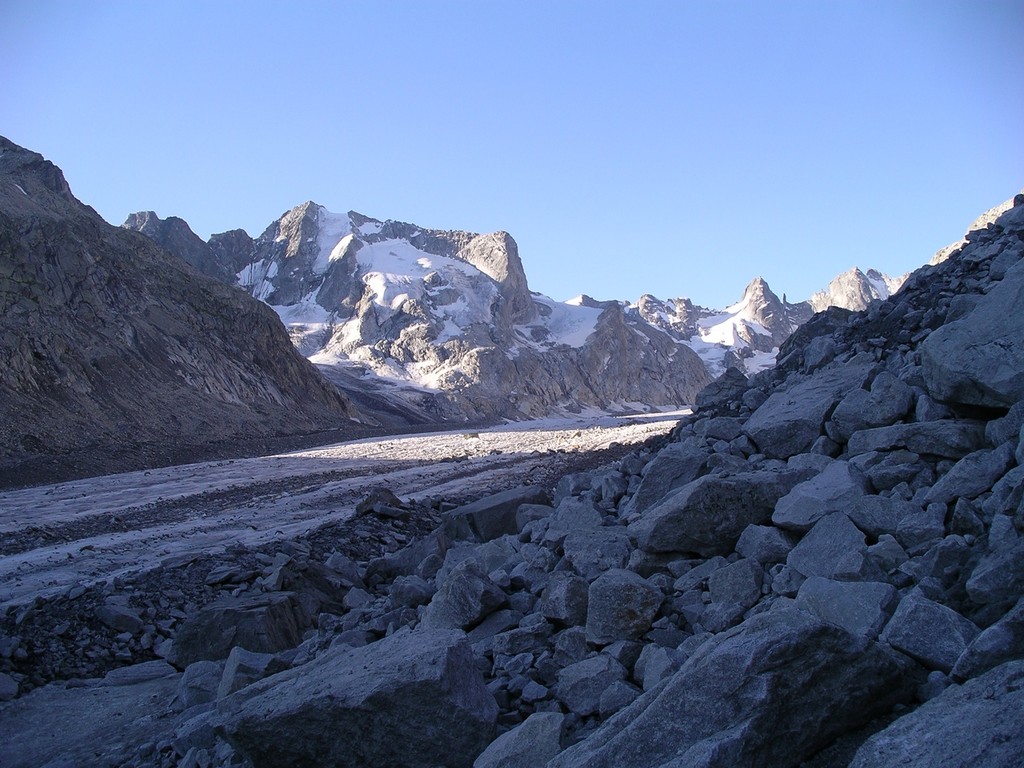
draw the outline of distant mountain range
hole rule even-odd
[[[140,231],[210,276],[237,286],[276,309],[297,348],[355,400],[368,388],[391,402],[399,419],[530,417],[562,410],[676,406],[690,401],[709,380],[733,365],[750,374],[773,364],[778,345],[815,312],[833,304],[857,311],[897,290],[903,279],[853,268],[807,301],[792,303],[778,297],[761,277],[751,281],[739,302],[722,310],[702,307],[685,298],[662,300],[646,294],[637,301],[598,301],[584,295],[563,304],[530,290],[515,240],[506,232],[487,234],[436,230],[355,213],[335,214],[310,201],[289,210],[254,240],[240,230],[214,235],[205,243],[181,219],[144,212],[131,215],[123,226]]]

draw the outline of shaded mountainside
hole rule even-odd
[[[0,370],[0,462],[8,482],[30,479],[34,466],[48,464],[56,456],[65,471],[107,471],[144,465],[171,450],[340,428],[352,423],[354,408],[295,351],[277,316],[265,305],[190,268],[145,237],[108,224],[74,197],[60,170],[40,156],[0,138],[0,334],[6,363]]]

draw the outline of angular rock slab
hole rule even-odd
[[[888,620],[896,600],[896,589],[887,583],[877,582],[843,582],[812,576],[801,585],[796,600],[796,605],[823,620],[839,626],[856,635],[871,639],[875,639]]]
[[[843,512],[835,512],[820,519],[787,556],[787,565],[805,576],[819,576],[830,579],[834,576],[844,557],[854,553],[866,553],[865,537]]]
[[[474,663],[473,654],[463,632],[442,630],[401,631],[363,648],[333,648],[307,664],[257,682],[219,702],[216,728],[258,768],[306,765],[356,766],[377,765],[430,766],[470,766],[493,738],[498,709]]]
[[[777,390],[751,415],[744,428],[747,435],[767,457],[784,459],[808,451],[813,443],[821,434],[826,417],[840,399],[850,391],[860,389],[869,375],[869,367],[853,366],[824,371],[782,390]]]
[[[926,386],[932,396],[941,401],[988,407],[1007,407],[1024,398],[1024,265],[1019,264],[1007,271],[1003,280],[995,285],[989,293],[981,297],[975,309],[965,317],[936,329],[921,345],[922,365]]]
[[[517,512],[522,504],[546,504],[550,501],[545,489],[533,486],[524,486],[505,491],[470,503],[447,512],[444,517],[444,528],[447,535],[454,539],[486,542],[504,535],[518,533]]]
[[[779,527],[800,532],[807,532],[819,519],[832,512],[844,511],[868,492],[868,482],[860,471],[844,461],[835,461],[814,477],[799,484],[779,500],[772,515],[772,522]]]
[[[262,594],[244,595],[238,598],[223,598],[212,603],[195,616],[185,621],[176,634],[168,661],[182,669],[197,660],[224,660],[234,646],[258,653],[274,653],[296,646],[302,639],[302,629],[309,621],[295,594],[290,592],[274,592]]]
[[[968,420],[941,420],[888,426],[858,431],[851,436],[847,446],[849,457],[875,451],[888,451],[904,449],[920,454],[936,455],[947,458],[959,459],[983,447],[985,439],[983,422]]]
[[[908,681],[909,661],[794,608],[786,607],[760,614],[703,644],[676,674],[604,723],[592,736],[559,754],[547,768],[671,768],[722,768],[745,765],[773,766],[796,765],[842,733],[858,727],[912,694]]]
[[[535,768],[543,765],[560,751],[560,737],[564,716],[556,712],[534,712],[523,723],[495,739],[477,759],[472,768]]]
[[[882,640],[919,661],[929,669],[938,670],[948,674],[962,653],[980,632],[977,626],[950,608],[926,598],[913,591],[902,600],[881,636]]]
[[[799,472],[788,471],[755,471],[728,476],[707,475],[692,482],[670,495],[628,526],[629,534],[636,539],[641,549],[648,552],[693,552],[705,557],[732,552],[740,536],[749,524],[768,524],[778,499],[790,491],[803,477]]]
[[[998,667],[960,686],[953,686],[867,740],[856,753],[849,768],[963,768],[1015,768],[1024,764],[1024,661],[1013,661]]]

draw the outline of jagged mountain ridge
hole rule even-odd
[[[700,358],[663,331],[628,316],[617,301],[605,305],[563,304],[530,291],[515,241],[505,232],[486,234],[426,229],[407,223],[374,219],[357,213],[335,214],[309,201],[287,212],[257,239],[224,247],[224,236],[214,235],[204,252],[197,237],[179,253],[185,258],[201,264],[216,248],[230,264],[244,263],[234,282],[275,309],[286,323],[297,347],[337,380],[340,372],[368,371],[406,386],[402,396],[441,418],[536,417],[558,409],[672,406],[687,402],[711,379]],[[153,214],[132,216],[126,227],[152,221]]]
[[[778,297],[760,277],[751,282],[740,301],[722,311],[700,307],[688,299],[661,300],[646,294],[637,302],[599,301],[583,296],[564,304],[530,291],[516,243],[508,233],[481,234],[430,229],[355,213],[336,214],[310,201],[287,212],[254,240],[240,230],[212,236],[206,244],[174,216],[162,221],[152,211],[131,215],[123,226],[141,231],[200,269],[236,285],[276,308],[298,348],[353,397],[361,387],[386,385],[407,410],[414,409],[425,418],[537,416],[558,408],[664,406],[689,402],[704,376],[696,366],[698,357],[711,377],[734,365],[751,373],[772,365],[779,344],[812,315],[811,302],[790,303]],[[899,282],[875,272],[855,269],[835,280],[821,300],[859,310]],[[617,374],[608,375],[608,361],[615,358]]]
[[[60,169],[40,156],[0,137],[0,331],[6,363],[0,370],[0,468],[27,477],[28,467],[57,457],[68,472],[89,456],[106,457],[115,463],[94,467],[102,472],[147,465],[153,456],[209,444],[323,430],[351,424],[355,409],[295,351],[277,317],[264,305],[196,272],[147,238],[109,224],[74,197]]]

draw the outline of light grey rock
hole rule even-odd
[[[564,626],[582,626],[587,620],[588,594],[589,585],[585,579],[567,572],[554,572],[551,576],[541,596],[541,613],[547,619]]]
[[[979,633],[977,626],[950,608],[925,597],[918,591],[913,591],[901,600],[892,618],[886,626],[881,636],[882,640],[917,660],[929,669],[938,670],[948,674],[968,645]]]
[[[766,526],[753,524],[744,529],[736,545],[736,552],[746,558],[751,558],[762,564],[784,562],[789,552],[797,541],[792,535],[773,526]]]
[[[719,603],[736,605],[744,611],[754,605],[761,596],[761,588],[764,574],[762,565],[752,558],[743,558],[713,572],[708,579],[708,588],[713,603]]]
[[[869,374],[868,367],[846,366],[841,368],[823,371],[774,392],[751,416],[746,423],[745,431],[762,453],[771,458],[785,458],[807,451],[822,432],[826,417],[840,399],[852,390],[860,389]]]
[[[239,647],[234,647],[225,661],[223,672],[216,693],[218,699],[223,698],[248,685],[276,673],[288,669],[290,665],[280,657],[273,654],[251,652]]]
[[[215,701],[217,697],[217,692],[223,673],[224,663],[210,660],[201,660],[188,665],[182,674],[178,690],[178,698],[186,709],[196,705]]]
[[[829,437],[839,443],[845,443],[854,432],[864,429],[894,424],[906,416],[913,403],[913,391],[909,386],[887,371],[883,371],[876,376],[871,385],[870,391],[862,389],[853,390],[842,399],[836,407],[826,427]]]
[[[954,685],[912,712],[900,718],[865,742],[857,752],[849,768],[889,768],[894,765],[909,768],[960,768],[967,766],[982,768],[1013,768],[1024,764],[1024,741],[1019,737],[1024,729],[1024,662],[1016,661],[1002,665],[960,686]]]
[[[924,502],[946,504],[959,498],[972,499],[989,490],[1014,465],[1013,446],[1005,442],[996,449],[977,451],[966,456],[959,461],[929,489]]]
[[[797,765],[839,735],[856,728],[913,694],[913,686],[906,684],[908,662],[876,645],[798,610],[787,607],[751,617],[740,626],[703,643],[675,675],[608,720],[592,736],[560,753],[547,768],[665,768],[680,766],[707,768],[746,765]]]
[[[237,646],[254,652],[274,653],[296,646],[302,639],[302,629],[308,625],[308,616],[294,593],[288,591],[220,598],[202,610],[199,614],[184,621],[177,631],[168,660],[178,668],[183,668],[198,660],[221,660],[227,657],[231,649]]]
[[[512,489],[480,499],[452,510],[444,514],[444,527],[447,534],[454,539],[468,540],[485,542],[507,534],[517,534],[520,529],[517,520],[517,512],[522,504],[547,504],[550,500],[545,489],[533,486],[525,486]]]
[[[714,571],[727,565],[728,561],[723,556],[715,556],[704,561],[681,574],[673,584],[673,589],[678,592],[687,592],[705,583],[707,579]]]
[[[569,711],[581,716],[599,713],[601,695],[610,684],[626,679],[626,670],[621,664],[605,654],[599,654],[563,668],[558,673],[554,693],[556,697]]]
[[[865,537],[844,513],[837,512],[828,515],[817,522],[814,526],[794,548],[787,558],[787,565],[807,577],[818,576],[829,578],[834,576],[838,565],[843,557],[852,552],[866,552]]]
[[[881,534],[876,543],[868,547],[868,556],[873,559],[884,573],[889,574],[908,561],[909,557],[897,540],[891,534]]]
[[[873,451],[887,451],[904,449],[923,455],[934,455],[946,458],[959,459],[984,446],[984,426],[981,422],[970,420],[942,420],[901,424],[858,431],[851,436],[846,447],[850,457]]]
[[[550,528],[564,532],[601,527],[603,523],[603,516],[590,498],[572,496],[564,499],[557,505],[550,519]]]
[[[807,532],[819,520],[829,513],[845,511],[869,491],[867,480],[860,471],[844,461],[835,461],[814,477],[797,485],[787,494],[779,499],[772,516],[772,522],[779,527],[798,532]]]
[[[389,596],[394,606],[414,607],[429,603],[435,591],[435,586],[418,575],[398,576],[389,588]]]
[[[801,586],[796,598],[796,606],[823,620],[842,627],[853,634],[874,640],[890,617],[897,600],[896,589],[889,584],[876,582],[840,582],[812,575]]]
[[[494,584],[475,559],[469,558],[456,565],[442,582],[424,612],[422,622],[424,627],[435,629],[470,629],[487,616],[507,603],[507,598],[504,592]]]
[[[979,605],[1015,600],[1024,593],[1024,539],[1009,549],[991,551],[981,559],[966,583],[967,594],[973,602]]]
[[[1020,598],[1015,607],[998,621],[982,631],[968,646],[957,660],[951,672],[951,676],[954,680],[961,681],[975,677],[1007,661],[1024,658],[1024,598]]]
[[[586,637],[589,642],[604,646],[617,640],[633,640],[639,638],[649,629],[662,602],[664,596],[658,587],[631,571],[623,570],[612,570],[604,573],[589,585],[586,627]]]
[[[564,716],[556,712],[535,712],[519,725],[495,739],[473,763],[473,768],[536,768],[543,765],[561,750],[560,741]]]
[[[366,647],[331,649],[307,664],[250,685],[218,703],[218,731],[257,768],[302,764],[347,765],[470,766],[493,738],[498,709],[474,663],[472,652],[463,632],[449,630],[400,631]]]
[[[921,347],[921,358],[926,385],[932,396],[941,401],[988,407],[1007,407],[1024,398],[1024,266],[1018,264],[1007,271],[1003,279],[981,298],[976,308],[965,317],[945,325],[930,334]]]
[[[604,526],[572,531],[564,538],[563,551],[566,562],[571,565],[574,571],[590,582],[605,571],[617,568],[623,568],[628,564],[632,547],[625,528],[617,526]]]
[[[690,438],[676,443],[671,443],[657,453],[653,459],[646,465],[641,482],[635,494],[624,506],[623,515],[641,514],[662,499],[667,493],[696,479],[702,472],[709,453],[696,438]]]
[[[777,471],[764,470],[728,475],[707,475],[688,484],[665,498],[627,528],[645,552],[693,552],[705,557],[732,552],[740,535],[749,524],[767,524],[778,499],[790,491],[801,479],[801,473],[791,470]]]

